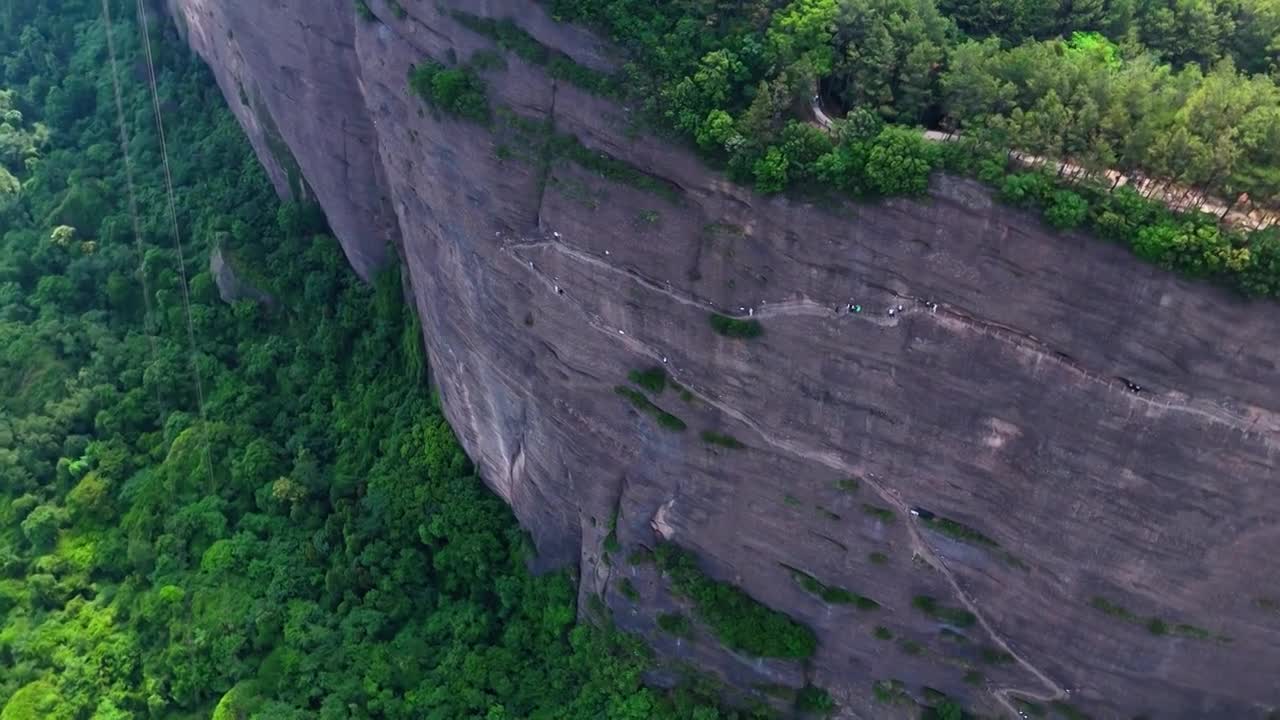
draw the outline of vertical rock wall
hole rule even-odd
[[[433,112],[406,90],[407,70],[427,57],[454,63],[494,46],[450,17],[448,9],[514,20],[540,41],[593,68],[611,67],[611,51],[583,31],[556,23],[531,1],[403,0],[404,17],[373,0],[374,22],[359,20],[349,0],[168,0],[179,27],[210,66],[281,192],[314,192],[357,271],[367,277],[391,243],[404,258],[448,417],[485,477],[535,537],[543,565],[580,564],[584,593],[601,592],[622,626],[644,633],[656,646],[739,685],[828,686],[848,716],[882,717],[890,710],[873,700],[872,682],[896,677],[917,698],[925,685],[998,713],[1013,694],[1066,701],[1099,717],[1262,717],[1280,701],[1279,491],[1275,469],[1280,437],[1277,313],[1145,265],[1099,240],[1053,233],[1031,217],[997,206],[972,182],[941,178],[927,201],[826,208],[754,195],[708,170],[686,151],[638,131],[628,109],[560,82],[511,54],[486,74],[491,102],[525,119],[482,127]],[[652,567],[605,556],[604,540],[614,516],[623,553],[665,537],[697,552],[709,573],[816,628],[821,646],[812,663],[760,661],[725,651],[703,629],[692,643],[655,631],[656,613],[681,606]],[[529,139],[535,121],[655,178],[666,193],[611,181]],[[653,401],[689,425],[684,433],[665,430],[614,392],[630,370],[664,366],[687,392],[668,390]],[[795,582],[796,570],[876,600],[879,610],[824,603]],[[766,332],[750,342],[720,337],[708,325],[711,310],[735,314],[748,310]],[[946,624],[912,607],[921,594],[976,615],[972,626]],[[909,515],[918,505],[982,534],[963,541]],[[704,429],[731,435],[747,447],[735,450],[702,442]],[[625,576],[640,595],[634,602],[617,590]],[[1168,622],[1165,634],[1146,627],[1152,616]],[[1101,599],[1135,618],[1099,611]],[[1134,395],[1120,377],[1145,386]]]

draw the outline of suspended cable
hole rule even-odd
[[[196,392],[197,408],[203,431],[205,462],[209,476],[210,490],[216,486],[213,470],[208,424],[205,406],[203,383],[199,367],[197,346],[192,317],[188,279],[185,264],[185,257],[177,213],[174,188],[155,70],[146,9],[143,0],[137,0],[136,4],[150,91],[157,128],[162,160],[169,217],[177,255],[181,284],[181,294],[188,338],[190,361]]]
[[[158,357],[151,293],[145,269],[145,249],[142,237],[128,131],[126,127],[111,13],[108,0],[102,0],[102,15],[105,29],[121,148],[124,163],[128,203],[138,259],[137,275],[141,285],[145,308],[144,326],[150,348],[152,362],[155,363]],[[157,387],[157,404],[162,408],[162,399]]]

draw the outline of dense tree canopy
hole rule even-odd
[[[525,571],[530,546],[504,505],[480,483],[427,389],[417,321],[404,306],[395,270],[370,287],[354,278],[317,213],[294,203],[280,206],[211,79],[178,43],[156,36],[159,84],[188,264],[180,269],[170,229],[150,98],[139,77],[136,27],[117,26],[124,108],[139,213],[132,215],[104,32],[95,0],[42,0],[0,4],[0,87],[6,122],[3,166],[22,186],[0,215],[0,719],[11,720],[162,718],[270,719],[307,718],[739,718],[682,692],[658,694],[641,686],[640,673],[651,665],[642,646],[599,625],[577,623],[576,586],[567,572],[536,577]],[[240,273],[277,298],[275,306],[220,302],[205,251],[218,244]],[[183,311],[181,269],[189,279],[190,315]],[[197,373],[205,390],[203,408],[193,392]]]
[[[1203,213],[1171,214],[1164,205],[1195,209],[1213,196],[1223,199],[1214,211],[1224,216],[1238,205],[1280,207],[1280,22],[1271,0],[1072,0],[805,0],[740,2],[732,8],[710,0],[652,3],[645,0],[548,0],[554,16],[599,27],[623,45],[633,58],[627,70],[633,94],[655,120],[693,140],[711,160],[723,163],[732,177],[763,192],[840,190],[859,196],[923,193],[937,168],[975,174],[999,187],[1002,197],[1043,210],[1049,223],[1061,229],[1088,227],[1174,269],[1223,281],[1251,294],[1280,293],[1276,231],[1249,234],[1220,228]],[[923,137],[920,126],[960,134],[943,148]],[[1142,182],[1142,197],[1126,188],[1111,196],[1120,178],[1112,170]],[[827,132],[814,132],[822,119],[815,103],[837,118]],[[1190,261],[1188,257],[1218,256],[1230,248],[1231,262]],[[1020,177],[1039,163],[1048,177],[1044,181]]]

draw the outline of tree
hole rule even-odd
[[[779,192],[786,186],[788,178],[789,160],[780,147],[770,147],[762,158],[756,162],[754,169],[757,191],[766,194]]]
[[[938,149],[914,130],[897,127],[887,127],[874,139],[868,152],[865,173],[870,189],[882,195],[921,194],[928,190],[929,177],[938,159]]]
[[[57,539],[59,530],[68,519],[66,511],[60,507],[47,504],[43,504],[34,508],[21,523],[21,528],[23,535],[38,554],[51,550]]]
[[[938,94],[935,85],[954,27],[949,20],[941,15],[932,0],[842,0],[837,23],[835,41],[837,50],[832,87],[848,107],[871,107],[887,118],[909,123],[920,122]]]

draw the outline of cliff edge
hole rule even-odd
[[[447,416],[488,484],[512,506],[549,566],[578,563],[584,597],[600,592],[619,625],[741,688],[823,686],[849,717],[883,717],[897,697],[940,691],[988,712],[1007,713],[1016,697],[1098,717],[1263,717],[1280,703],[1280,568],[1276,452],[1280,447],[1280,386],[1275,383],[1280,320],[1273,308],[1180,279],[1097,239],[1054,232],[1029,215],[1000,206],[975,182],[939,176],[927,200],[829,207],[760,196],[730,183],[686,150],[645,132],[625,106],[560,81],[463,24],[455,13],[512,20],[538,42],[596,70],[616,66],[611,49],[587,31],[555,22],[530,0],[369,3],[374,20],[361,19],[349,0],[167,0],[179,29],[208,63],[281,193],[316,197],[356,270],[367,277],[394,246],[404,260]],[[726,649],[703,627],[686,639],[658,630],[655,618],[684,604],[652,564],[627,562],[627,556],[662,539],[693,551],[705,571],[815,629],[819,649],[809,662],[757,659]],[[455,63],[486,52],[488,95],[504,111],[488,126],[434,113],[406,88],[409,68],[428,58]],[[712,312],[760,322],[759,337],[728,337],[712,329]],[[658,367],[676,384],[647,394],[627,380],[630,373]],[[820,589],[845,589],[868,603],[832,602]]]

